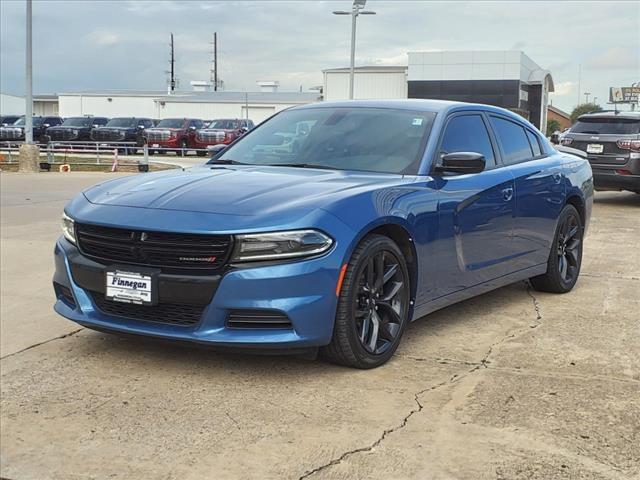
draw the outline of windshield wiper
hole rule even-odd
[[[274,164],[266,164],[261,166],[274,166],[285,167],[306,168],[313,168],[329,170],[340,170],[338,168],[323,165],[304,163],[278,163]]]
[[[230,159],[214,159],[216,160],[211,160],[206,163],[211,164],[234,165],[250,165],[245,163]]]

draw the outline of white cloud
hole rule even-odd
[[[90,41],[99,46],[105,46],[114,45],[121,42],[122,39],[121,36],[113,32],[103,31],[95,31],[88,35]]]
[[[574,89],[576,85],[573,81],[566,81],[554,84],[555,90],[552,94],[554,96],[563,96],[568,95],[574,92]]]

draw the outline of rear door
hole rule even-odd
[[[486,163],[485,171],[474,174],[443,174],[436,177],[439,193],[439,213],[440,237],[437,256],[439,264],[438,295],[444,295],[485,282],[509,273],[512,269],[511,260],[513,256],[512,235],[515,204],[514,180],[511,172],[505,168],[499,168],[498,153],[492,140],[485,115],[480,112],[466,112],[461,114],[455,114],[448,119],[440,143],[438,155],[456,152],[476,152],[484,155]]]
[[[546,145],[539,139],[539,133],[534,132],[530,127],[502,116],[491,114],[490,120],[505,167],[513,175],[515,188],[515,206],[513,240],[512,246],[514,255],[512,263],[514,269],[519,270],[547,262],[558,216],[565,203],[565,188],[561,163],[555,152],[545,152]]]

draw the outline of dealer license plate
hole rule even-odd
[[[600,154],[603,152],[603,145],[601,144],[588,144],[587,147],[587,153]]]
[[[158,148],[159,146],[159,144],[152,144],[152,148]]]
[[[153,281],[152,276],[134,272],[116,270],[116,271],[106,271],[106,289],[105,294],[107,299],[120,302],[144,305],[149,305],[153,303],[153,299],[152,295],[153,289]]]

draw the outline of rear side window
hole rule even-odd
[[[441,154],[460,152],[473,152],[480,153],[485,156],[486,167],[489,168],[495,165],[495,157],[487,129],[481,115],[463,115],[452,118],[447,124],[441,145]]]
[[[523,127],[513,122],[502,118],[491,116],[491,122],[504,156],[503,160],[505,164],[512,164],[533,158],[532,148]]]
[[[640,133],[640,120],[617,118],[595,118],[582,118],[569,130],[573,133],[591,134],[632,135]]]
[[[541,150],[538,138],[534,133],[529,130],[526,131],[526,132],[530,142],[534,157],[540,156],[541,154]]]

